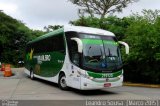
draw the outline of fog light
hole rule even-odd
[[[87,83],[84,83],[84,86],[87,86]]]
[[[120,80],[122,76],[123,75],[121,75],[117,77],[119,78]]]

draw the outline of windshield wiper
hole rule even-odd
[[[100,50],[102,58],[103,58],[103,54],[101,48],[100,49]]]
[[[111,57],[112,56],[109,48],[108,49],[109,57]]]
[[[89,52],[92,47],[90,46],[88,50],[88,55],[89,57]],[[90,57],[91,57],[91,56],[90,55]]]

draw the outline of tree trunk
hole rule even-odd
[[[99,25],[101,29],[105,29],[104,28],[103,22],[105,17],[105,13],[103,13],[100,18]]]

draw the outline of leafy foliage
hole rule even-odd
[[[49,26],[46,26],[43,28],[47,31],[45,32],[50,32],[58,29],[64,27],[60,25],[53,25],[55,26],[51,25],[47,25]]]
[[[108,17],[103,19],[103,23],[101,24],[103,27],[103,29],[108,30],[115,33],[117,37],[119,40],[123,39],[125,35],[124,35],[126,31],[127,28],[132,21],[131,19],[125,17],[121,19],[116,16],[110,16]],[[81,26],[89,26],[87,27],[91,26],[89,27],[101,28],[100,24],[99,26],[99,20],[101,19],[94,17],[84,17],[82,18],[81,18],[75,21],[70,21],[70,25],[71,24],[78,26],[78,25]]]
[[[33,31],[31,30],[27,27],[21,22],[9,16],[2,12],[0,12],[0,61],[6,63],[10,63],[16,65],[17,65],[19,60],[23,60],[25,47],[27,42],[36,37],[39,36],[40,32],[42,32],[43,31],[39,31],[39,34],[37,31]],[[32,35],[33,34],[35,35]]]
[[[126,75],[128,80],[136,81],[137,80],[140,82],[152,82],[156,83],[160,82],[160,74],[159,70],[160,68],[159,64],[160,42],[160,32],[159,34],[160,28],[160,18],[158,14],[157,9],[155,12],[150,10],[148,11],[145,10],[143,11],[144,15],[142,16],[133,16],[136,20],[127,28],[126,35],[127,35],[124,40],[125,41],[129,43],[131,50],[130,54],[125,60],[127,64],[130,64],[124,68],[131,71],[125,73],[128,74]],[[149,17],[150,16],[150,12],[151,12],[156,15]],[[137,74],[135,76],[131,75],[133,74]],[[154,17],[154,21],[152,20],[153,18],[151,17]]]
[[[103,28],[103,25],[102,25],[104,21],[105,16],[111,14],[115,13],[116,12],[122,12],[122,9],[127,7],[128,5],[128,4],[139,1],[140,0],[68,0],[71,2],[76,5],[78,5],[81,9],[78,10],[78,13],[79,17],[83,19],[84,16],[85,18],[85,14],[90,15],[90,17],[94,17],[96,16],[100,17],[99,24],[100,28]]]
[[[103,29],[108,30],[112,32],[117,36],[119,40],[122,40],[128,43],[130,47],[130,54],[127,56],[123,54],[125,74],[125,80],[128,81],[136,82],[153,83],[160,83],[160,64],[159,66],[160,60],[160,32],[160,18],[159,14],[160,14],[159,10],[151,11],[153,10],[144,10],[142,11],[143,15],[135,14],[132,15],[128,17],[119,18],[116,16],[110,16],[106,18],[103,19]],[[81,18],[75,21],[69,22],[72,24],[77,25],[94,27],[98,28],[100,27],[98,23],[99,19],[98,18],[86,17],[82,19],[83,18]]]

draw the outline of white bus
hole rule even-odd
[[[121,41],[117,41],[116,36],[111,32],[104,30],[95,28],[76,26],[67,26],[44,35],[39,37],[32,41],[27,44],[26,50],[25,67],[25,71],[30,77],[32,79],[36,77],[41,79],[53,82],[58,84],[61,89],[65,90],[69,87],[84,90],[97,89],[101,89],[105,88],[112,87],[122,86],[123,80],[123,67],[121,55],[119,47],[119,43],[125,46],[126,54],[130,53],[129,52],[129,47],[126,43]]]

